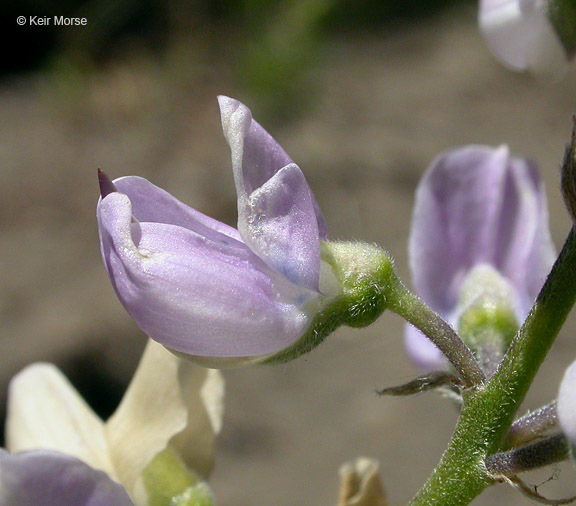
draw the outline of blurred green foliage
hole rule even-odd
[[[0,9],[8,24],[8,34],[20,49],[18,54],[11,54],[5,59],[1,70],[4,75],[45,68],[61,76],[70,73],[77,78],[79,72],[92,72],[103,64],[136,52],[175,66],[175,73],[188,66],[200,68],[218,59],[233,70],[231,76],[247,95],[257,98],[260,114],[270,114],[288,118],[306,108],[314,92],[315,72],[326,58],[331,44],[344,36],[365,32],[388,34],[407,23],[427,18],[454,4],[456,0],[299,0],[193,0],[25,0],[17,4],[4,4]],[[16,26],[15,19],[19,15],[87,17],[88,26],[73,28]]]

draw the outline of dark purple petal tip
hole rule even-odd
[[[112,193],[118,191],[116,187],[110,178],[98,167],[98,179],[101,197],[103,198]]]

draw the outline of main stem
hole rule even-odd
[[[502,447],[513,420],[533,380],[576,300],[576,233],[573,227],[527,319],[512,343],[498,370],[485,386],[468,392],[465,396],[462,411],[450,443],[439,464],[411,504],[422,505],[458,506],[468,504],[489,485],[494,482],[485,469],[484,462],[487,457],[494,454]]]

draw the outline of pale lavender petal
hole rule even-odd
[[[568,58],[554,29],[548,13],[549,5],[548,0],[480,0],[479,23],[480,29],[489,48],[497,59],[512,70],[519,71],[529,70],[542,77],[557,79],[563,76],[567,66]]]
[[[295,284],[317,291],[319,290],[320,263],[320,243],[318,239],[318,228],[313,209],[313,197],[301,171],[296,164],[290,164],[279,171],[260,187],[254,190],[240,210],[239,224],[241,233],[250,249],[264,259],[270,267]]]
[[[224,134],[231,148],[233,171],[239,199],[239,211],[242,211],[243,200],[248,198],[256,190],[262,186],[283,168],[294,163],[274,139],[252,117],[250,110],[244,105],[238,101],[227,97],[220,96],[219,100]],[[314,217],[317,223],[318,236],[324,240],[327,236],[326,226],[316,201],[311,191],[310,190],[311,208],[309,221]],[[249,216],[239,216],[240,220],[249,219]],[[258,251],[256,253],[260,255],[266,252]],[[241,233],[243,228],[239,226]]]
[[[223,130],[232,150],[233,166],[237,186],[248,195],[268,181],[278,170],[294,162],[283,149],[263,127],[252,118],[251,111],[242,103],[232,98],[220,96],[218,97],[222,119]]]
[[[446,369],[447,365],[447,360],[439,349],[425,336],[417,329],[408,323],[405,327],[405,348],[414,365],[423,371],[432,371]]]
[[[241,242],[242,240],[237,230],[225,224],[207,216],[184,204],[167,192],[143,178],[134,176],[120,177],[113,182],[119,192],[126,194],[130,199],[132,206],[132,212],[135,219],[140,222],[150,222],[171,224],[183,227],[193,231],[214,241],[220,241],[229,242],[228,237]]]
[[[273,284],[262,261],[244,245],[236,242],[232,245],[220,241],[214,242],[186,228],[162,223],[131,223],[132,212],[128,196],[113,192],[99,203],[98,212],[103,257],[113,285],[120,300],[139,326],[152,338],[171,349],[190,355],[221,357],[255,356],[276,352],[295,342],[309,323],[308,318],[300,309],[306,301],[302,293],[294,300],[284,300],[277,291],[282,287]]]
[[[510,159],[507,147],[495,149],[481,146],[468,146],[445,154],[436,159],[425,175],[418,189],[409,246],[410,260],[415,287],[424,300],[443,316],[450,314],[455,308],[463,279],[473,266],[484,263],[491,265],[511,282],[519,295],[518,308],[519,316],[525,316],[543,281],[543,277],[553,264],[554,252],[546,221],[544,192],[533,166],[521,159]],[[530,262],[535,262],[535,269]]]
[[[433,309],[443,315],[450,313],[456,305],[459,288],[463,278],[473,265],[490,260],[494,246],[494,225],[500,203],[501,191],[508,154],[506,150],[495,150],[485,147],[472,146],[452,151],[437,158],[423,177],[417,190],[409,244],[410,263],[416,290]]]
[[[561,382],[557,402],[557,413],[559,422],[563,432],[572,444],[576,446],[576,362],[573,362],[567,369]]]
[[[12,455],[0,450],[0,505],[35,506],[73,505],[78,506],[134,506],[124,488],[110,479],[104,472],[95,470],[80,460],[57,452],[47,451],[30,451]]]
[[[548,205],[544,185],[541,181],[538,184],[538,217],[534,232],[534,239],[528,259],[526,260],[525,285],[525,292],[528,297],[528,306],[532,303],[540,291],[546,278],[550,271],[557,257],[557,251],[552,239],[549,224],[549,220]]]
[[[518,318],[523,321],[537,296],[556,258],[556,251],[550,235],[548,220],[547,203],[544,187],[539,177],[536,167],[525,159],[510,159],[508,163],[506,184],[503,190],[503,201],[497,220],[496,248],[494,253],[493,264],[512,284],[519,297]]]
[[[487,44],[496,57],[500,59],[504,64],[515,70],[526,70],[528,66],[528,52],[534,33],[526,29],[526,14],[522,11],[522,0],[480,0],[479,25]]]

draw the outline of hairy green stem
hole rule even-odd
[[[458,506],[470,503],[485,488],[493,482],[485,467],[486,458],[498,452],[503,445],[514,418],[533,380],[576,300],[576,233],[573,227],[529,315],[513,341],[498,370],[485,386],[469,392],[465,397],[463,408],[452,438],[439,464],[412,502],[413,505],[427,505]]]

